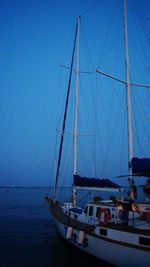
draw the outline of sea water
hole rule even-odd
[[[0,267],[52,267],[79,267],[83,266],[90,267],[110,266],[110,265],[99,260],[80,251],[69,245],[59,236],[47,204],[45,200],[45,196],[47,192],[47,188],[41,187],[15,187],[7,188],[1,187],[0,190]],[[63,187],[62,192],[62,199],[67,189]]]

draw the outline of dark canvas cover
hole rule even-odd
[[[102,179],[92,178],[82,177],[78,175],[74,175],[74,184],[75,186],[86,187],[96,187],[107,188],[105,187],[110,188],[120,188],[120,186],[108,179]]]
[[[150,177],[150,158],[132,158],[131,164],[132,168],[132,171],[133,175],[139,176],[143,176]]]

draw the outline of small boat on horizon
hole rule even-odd
[[[143,191],[146,193],[150,193],[150,177],[146,182],[143,188]]]

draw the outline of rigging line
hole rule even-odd
[[[139,176],[140,177],[141,176],[145,176],[145,174],[148,174],[146,175],[150,174],[150,172],[145,172],[147,173],[142,173],[130,174],[130,176],[136,177]],[[120,178],[129,177],[129,175],[129,174],[125,175],[121,175],[116,177],[116,178]]]
[[[142,14],[141,10],[138,10],[137,5],[135,5],[134,1],[133,4],[135,11],[136,14],[138,19],[139,19],[139,25],[140,23],[142,30],[143,28],[143,32],[145,32],[145,39],[147,39],[147,42],[150,46],[150,41],[148,37],[149,37],[147,33],[148,31],[149,33],[150,31],[150,29],[148,23],[149,21],[146,22],[145,17],[145,13],[143,17],[143,12]],[[145,21],[145,26],[143,22],[143,21]],[[146,29],[148,29],[148,30],[146,33]]]
[[[137,126],[137,122],[136,117],[134,117],[135,119],[134,118],[135,129],[137,141],[137,143],[139,147],[139,152],[141,150],[144,155],[143,151],[143,148],[141,143],[140,143],[138,131],[137,128],[138,130]],[[134,101],[134,90],[132,90],[132,98]],[[129,73],[130,77],[130,81],[132,81],[131,77],[131,73]]]
[[[112,28],[113,21],[116,15],[117,4],[118,4],[116,0],[116,5],[114,5],[114,9],[112,13],[112,18],[111,16],[110,22],[108,26],[108,28],[105,38],[101,52],[101,60],[99,60],[97,65],[101,65],[104,60],[105,56],[108,55],[108,51],[112,50],[108,48],[107,49],[106,51],[105,47],[106,49],[106,45],[108,42],[108,40],[111,30],[113,27]],[[112,47],[114,42],[117,38],[116,36],[113,41],[112,39],[111,45],[110,43],[110,47]],[[118,36],[118,33],[117,34]]]
[[[89,40],[89,42],[94,49],[95,52],[98,58],[101,58],[103,54],[103,57],[108,54],[108,52],[107,50],[104,54],[104,51],[103,51],[106,45],[105,44],[108,38],[108,37],[106,37],[104,43],[103,48],[100,56],[100,53],[96,46],[95,45],[95,40],[94,42],[90,35],[87,35],[87,36]],[[109,31],[110,33],[110,28],[113,26],[111,26],[113,18],[112,18],[108,28],[108,31],[107,36],[108,36]],[[110,46],[111,47],[116,39],[116,37],[114,37],[114,41],[113,39]],[[115,16],[115,13],[116,9],[114,4],[114,13],[113,11],[114,15],[111,17]],[[110,51],[112,49],[106,49]],[[101,60],[97,61],[100,62],[100,61]],[[102,59],[101,62],[103,61]],[[117,4],[117,1],[116,2]]]
[[[116,36],[115,34],[113,39],[112,37],[109,47],[106,46],[107,49],[104,50],[107,50],[103,52],[103,56],[102,57],[100,65],[101,63],[101,65],[104,64],[104,60],[106,57],[107,55],[107,58],[109,54],[112,50],[112,46],[113,48],[116,42],[117,39],[118,41],[120,32],[118,31],[116,34]],[[100,60],[99,61],[100,63]]]
[[[112,110],[113,104],[114,94],[115,90],[114,89],[114,85],[111,85],[112,90],[111,88],[111,92],[110,96],[111,94],[110,105],[110,111],[108,115],[110,119],[109,120],[110,122],[108,126],[108,131],[110,134],[111,130],[112,126],[113,127],[112,123],[112,119],[111,115],[112,117],[112,112],[113,108]],[[106,144],[110,143],[109,142],[109,138],[110,140],[109,134],[107,140]]]
[[[134,101],[138,112],[140,116],[139,116],[141,120],[143,127],[144,130],[146,135],[149,142],[150,144],[150,140],[149,135],[147,131],[143,122],[141,114],[136,101],[135,99],[137,98],[134,98]],[[139,103],[141,104],[140,100]],[[138,98],[138,100],[139,100],[139,99]]]
[[[102,163],[104,160],[104,152],[102,146],[101,138],[98,138],[98,136],[101,136],[99,127],[98,126],[98,115],[100,116],[98,111],[97,108],[98,106],[97,101],[98,97],[96,97],[98,89],[97,79],[97,75],[96,77],[95,86],[95,98],[94,115],[94,138],[95,136],[94,145],[94,149],[93,153],[94,151],[95,167],[95,174],[97,171],[97,163],[96,158],[98,157],[96,157],[98,149],[98,145],[99,146],[100,152],[102,159]]]
[[[61,67],[74,71],[75,72],[77,71],[74,69],[69,69],[71,68],[62,64],[60,64],[60,68]],[[95,72],[90,71],[92,72],[88,71],[79,71],[79,73],[93,74]]]
[[[99,1],[98,2],[98,3],[93,4],[93,5],[85,10],[86,11],[81,12],[81,16],[82,16],[88,13],[92,10],[94,9],[103,2],[105,1],[103,0]]]
[[[70,174],[69,170],[71,169],[67,168],[71,166],[71,158],[73,147],[74,146],[71,145],[67,146],[67,154],[65,154],[65,161],[63,163],[63,169],[61,171],[61,176],[66,178],[67,189],[66,194],[68,194],[69,180],[69,176],[68,174],[66,177],[67,169]],[[59,183],[57,192],[56,193],[56,197],[58,196],[61,190],[61,188],[63,185],[62,183],[63,179],[59,179]],[[67,197],[67,195],[65,196]],[[67,198],[66,199],[67,202]]]
[[[90,191],[80,198],[79,201],[80,202],[87,198],[92,192],[92,190]]]
[[[78,25],[76,24],[75,36],[74,40],[72,56],[71,63],[69,79],[68,84],[67,94],[65,106],[64,116],[62,128],[62,132],[60,144],[58,157],[57,168],[55,182],[55,186],[54,191],[55,189],[55,194],[56,196],[56,191],[58,180],[60,167],[61,161],[62,150],[63,144],[64,136],[63,132],[65,131],[66,121],[68,106],[69,97],[70,91],[71,82],[72,74],[72,70],[74,59],[76,44],[77,33],[77,29]]]
[[[124,96],[121,100],[118,94],[118,92],[116,89],[115,91],[113,87],[113,94],[114,92],[117,97],[119,102],[120,102],[120,106],[122,106],[122,104],[124,101]],[[106,159],[104,160],[104,156],[102,155],[103,160],[102,158],[102,161],[104,162],[108,160]],[[107,141],[108,144],[109,142],[110,136]],[[103,170],[105,167],[105,162],[104,164],[103,162],[104,167]],[[111,101],[112,103],[113,99],[113,97]],[[125,106],[124,109],[126,112]],[[102,147],[101,150],[103,153]],[[112,104],[111,105],[112,107]],[[113,126],[112,125],[112,127],[113,127]],[[111,142],[110,143],[111,145]],[[109,152],[109,149],[108,150]],[[106,155],[105,157],[106,158]]]
[[[143,57],[143,61],[145,68],[146,72],[147,70],[148,76],[150,72],[150,68],[147,61],[147,57],[146,56],[145,51],[146,50],[142,49],[142,53],[141,54]],[[145,32],[145,28],[143,22],[142,24],[142,19],[141,19],[140,20],[140,15],[141,15],[141,18],[142,18],[142,15],[137,13],[136,6],[134,5],[137,16],[138,18],[139,16],[139,20],[141,23],[141,25],[143,29],[143,32]],[[148,90],[147,89],[147,94],[149,102],[150,104],[150,94]],[[148,45],[149,43],[149,39],[147,35],[148,34],[145,34],[147,41]],[[136,23],[137,31],[138,33],[139,31],[137,24]],[[139,37],[141,41],[142,44],[142,39],[139,33]],[[143,45],[142,46],[143,48]]]
[[[74,134],[75,133],[66,131],[62,132],[62,130],[58,129],[55,130],[59,132],[60,132],[64,134],[64,133],[70,135],[74,136]],[[77,135],[80,136],[78,135],[83,136],[93,136],[93,133],[79,133],[78,131]]]
[[[150,121],[149,117],[145,111],[141,101],[137,94],[136,93],[136,97],[135,98],[134,91],[135,90],[132,90],[133,94],[132,93],[133,99],[134,101],[138,111],[140,115],[141,121],[143,125],[143,129],[144,129],[146,135],[148,136],[148,134],[144,124],[144,120],[143,122],[142,117],[140,111],[138,107],[140,105],[137,105],[136,100],[136,98],[139,102],[142,110],[145,115],[146,119],[147,118],[149,124],[150,122]],[[141,143],[140,144],[139,137],[137,129],[137,119],[134,120],[135,124],[136,134],[137,138],[137,142],[139,146],[139,152],[141,148],[142,153],[145,154],[143,153],[144,151],[144,150]],[[130,76],[130,81],[132,81],[131,78]],[[149,141],[149,136],[148,139]]]
[[[95,178],[96,170],[96,159],[95,155],[97,154],[95,154],[96,148],[96,127],[95,129],[96,125],[95,126],[96,122],[96,108],[95,110],[96,106],[96,98],[95,89],[93,85],[92,89],[93,87],[92,94],[92,128],[93,132],[92,147],[92,159],[93,167],[92,165],[93,169],[93,175]]]
[[[105,160],[103,166],[101,174],[105,169],[108,158],[108,156],[112,142],[114,134],[117,128],[116,125],[117,125],[118,117],[120,114],[118,111],[115,121],[115,122],[113,127],[111,136],[110,137],[109,143],[107,148]],[[120,108],[122,106],[123,98],[121,103],[120,101]]]
[[[94,121],[94,116],[93,107],[95,107],[94,101],[95,103],[94,96],[94,86],[92,86],[93,84],[92,76],[88,76],[88,82],[87,80],[88,86],[86,84],[86,87],[82,89],[85,89],[80,91],[83,93],[83,97],[86,91],[86,94],[84,98],[86,103],[86,99],[92,99],[91,104],[88,103],[87,108],[87,110],[86,108],[88,114],[91,114],[91,116],[89,116],[87,127],[93,132],[93,141],[91,153],[92,157],[92,167],[93,171],[92,172],[94,177],[95,175],[95,147],[94,149],[95,143],[95,138]],[[87,64],[88,69],[91,69],[91,65],[93,70],[94,68],[94,66],[90,51],[90,49],[89,45],[86,44],[89,42],[86,42],[87,37],[85,33],[84,28],[82,28],[83,44],[83,50],[85,54],[85,60]],[[95,72],[94,70],[94,74],[95,76]]]
[[[145,115],[145,116],[147,119],[149,124],[150,124],[150,120],[149,116],[146,112],[142,104],[141,100],[138,96],[137,94],[137,98],[140,104],[142,110]]]
[[[101,114],[98,110],[98,98],[96,98],[96,103],[95,108],[96,106],[95,115],[95,127],[96,135],[95,146],[96,144],[96,140],[97,141],[99,145],[100,153],[102,158],[102,162],[104,162],[104,152],[102,144],[101,138],[98,138],[98,136],[101,136],[101,128],[97,126],[99,126],[98,120],[99,122],[100,114]],[[103,95],[101,91],[101,86],[100,88],[100,92],[101,106],[100,104],[101,108],[103,106],[104,108],[104,104]],[[98,86],[98,80],[96,75],[96,95],[98,95],[97,93],[99,89]],[[95,149],[96,149],[95,152],[96,154],[94,155],[97,155],[98,147],[96,146]]]
[[[87,85],[83,87],[82,81],[80,76],[80,91],[82,94],[80,96],[80,107],[84,108],[84,109],[88,115],[88,120],[86,121],[85,118],[85,113],[83,112],[79,112],[79,123],[81,127],[82,128],[84,129],[86,127],[89,136],[93,136],[94,134],[92,130],[92,120],[93,116],[90,114],[92,114],[91,109],[92,111],[91,97],[92,99],[91,93],[94,92],[90,89],[92,88],[91,83],[91,79],[88,80],[88,87]],[[84,114],[82,117],[81,114],[81,113]],[[90,103],[88,102],[90,99]],[[85,108],[85,104],[86,102],[86,106]],[[86,124],[85,125],[85,120],[86,122]],[[80,108],[79,111],[81,111]]]
[[[123,150],[124,152],[125,141],[124,143],[125,137],[125,130],[126,120],[125,111],[123,114],[123,128],[122,133],[123,131],[122,135],[121,146],[121,151],[120,156]],[[123,161],[123,157],[121,157],[120,164],[120,175],[122,171]]]
[[[136,115],[134,115],[135,119],[134,122],[136,135],[137,141],[139,147],[139,151],[141,155],[144,155],[144,151],[141,143],[140,142],[138,131],[137,123],[137,119]]]
[[[95,40],[94,42],[90,35],[88,31],[88,29],[86,29],[86,37],[88,41],[87,40],[87,44],[88,42],[91,47],[90,51],[91,50],[93,49],[94,55],[95,53],[98,58],[100,57],[99,51],[95,45]],[[84,32],[82,29],[83,33],[84,33]]]
[[[93,168],[93,175],[95,178],[96,174],[96,93],[94,89],[94,85],[93,87],[92,101],[93,111],[93,117],[92,115],[93,119],[92,117],[93,123],[93,137],[92,148],[92,152]]]
[[[138,25],[136,19],[135,21],[135,16],[133,16],[135,23],[136,28],[138,35],[138,37],[142,47],[142,52],[141,54],[144,61],[143,62],[145,66],[145,68],[148,72],[149,75],[150,72],[150,68],[148,64],[147,57],[145,53],[145,51],[143,43],[143,39],[140,33]],[[134,6],[134,9],[132,10],[135,10],[136,15],[138,22],[139,20],[139,26],[140,24],[144,34],[145,31],[144,39],[146,39],[148,45],[150,45],[150,42],[148,38],[147,34],[145,30],[145,28],[142,22],[142,15],[139,13],[138,15],[138,11],[134,3],[133,2]],[[147,24],[146,25],[147,27]]]
[[[147,93],[147,97],[149,106],[150,106],[150,94],[148,90],[145,92]]]
[[[88,70],[90,70],[90,69],[94,70],[92,73],[92,74],[94,73],[95,75],[95,64],[93,61],[93,54],[91,57],[91,53],[90,42],[88,42],[88,36],[87,32],[88,32],[87,28],[85,33],[85,24],[83,28],[83,22],[82,25],[82,29],[81,27],[82,35],[82,51],[84,51],[85,64],[86,64]],[[89,81],[91,82],[90,78],[91,79],[92,79],[90,75],[89,77]]]
[[[137,141],[137,143],[139,147],[139,151],[143,153],[140,153],[144,155],[144,150],[141,143],[140,142],[138,130],[137,123],[137,121],[136,112],[134,116],[135,120],[134,118],[135,129]],[[132,90],[132,98],[134,101],[136,105],[136,103],[134,94],[134,90]],[[130,81],[132,81],[131,77],[130,76]],[[141,102],[140,104],[142,105]],[[137,94],[136,95],[137,97]]]
[[[120,79],[111,75],[105,73],[97,69],[96,68],[96,72],[104,76],[108,77],[121,83],[126,84],[126,81]],[[137,84],[131,83],[129,84],[132,86],[139,87],[150,88],[150,85]]]
[[[73,144],[72,146],[73,142],[73,139],[71,140],[70,141],[69,147],[67,144],[67,152],[65,154],[65,159],[63,163],[63,167],[62,174],[63,177],[66,177],[67,170],[68,170],[70,174],[70,171],[69,167],[73,165],[71,164],[72,162],[73,148]],[[69,176],[68,174],[66,180],[67,184],[67,186],[69,182],[67,178],[69,178],[70,175]],[[72,176],[72,171],[71,174]]]
[[[90,150],[89,148],[87,152],[87,150],[87,145],[85,149],[85,145],[84,147],[82,142],[82,146],[79,139],[78,144],[78,151],[80,151],[80,153],[78,154],[82,155],[82,159],[83,161],[80,160],[80,167],[79,167],[81,175],[84,176],[85,176],[86,171],[89,175],[91,175],[90,173],[91,167],[90,163],[91,163],[92,156],[91,155],[92,155],[92,149],[90,146]],[[87,154],[88,153],[91,157],[87,157]]]

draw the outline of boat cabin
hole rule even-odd
[[[119,223],[124,222],[128,220],[129,211],[125,209],[122,205],[115,206],[112,200],[104,200],[99,203],[94,203],[92,202],[87,204],[83,212],[80,216],[80,220],[90,224],[102,224],[106,225],[108,223]]]
[[[126,208],[119,204],[115,207],[114,204],[112,200],[102,200],[100,203],[88,202],[84,209],[82,209],[78,207],[73,207],[71,203],[67,203],[63,206],[63,210],[65,214],[74,219],[76,219],[82,222],[96,225],[100,223],[105,224],[109,222],[119,223],[124,222],[128,220],[129,212]]]
[[[69,217],[76,220],[81,222],[84,223],[92,225],[101,225],[105,226],[108,224],[125,224],[130,226],[134,226],[136,228],[149,228],[149,220],[150,218],[144,217],[150,214],[148,213],[147,212],[150,208],[149,203],[147,207],[143,204],[135,205],[135,203],[131,204],[125,201],[119,201],[115,204],[113,200],[102,200],[98,202],[96,202],[92,201],[87,203],[84,209],[83,209],[79,207],[75,207],[70,203],[65,203],[62,208],[64,213]]]

